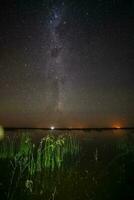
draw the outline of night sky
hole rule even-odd
[[[80,128],[85,127],[108,127],[119,126],[123,127],[134,126],[134,58],[133,54],[134,50],[134,1],[130,0],[59,0],[1,0],[0,3],[0,124],[9,127],[48,127],[52,126],[59,127],[75,127]]]

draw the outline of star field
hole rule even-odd
[[[134,61],[133,55],[134,43],[133,35],[134,13],[133,14],[134,3],[132,0],[128,1],[98,0],[92,1],[84,0],[86,1],[77,0],[67,1],[41,0],[37,1],[33,0],[28,1],[24,0],[20,1],[15,0],[9,1],[2,0],[0,10],[0,109],[0,124],[5,126],[26,127],[49,127],[53,125],[57,127],[111,127],[115,124],[125,127],[134,126],[134,81],[133,77],[134,71],[133,67]]]

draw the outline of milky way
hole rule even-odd
[[[63,2],[60,6],[58,5],[54,6],[50,12],[50,16],[48,18],[49,39],[49,46],[47,58],[46,78],[47,82],[47,88],[50,88],[48,89],[47,100],[48,110],[53,112],[57,111],[57,116],[60,112],[61,114],[64,98],[64,89],[63,78],[65,83],[64,74],[65,74],[64,70],[64,66],[62,58],[63,45],[58,32],[58,29],[62,21],[64,9],[65,9],[64,6]]]

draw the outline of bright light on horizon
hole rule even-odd
[[[53,130],[56,128],[53,126],[51,126],[50,129]]]

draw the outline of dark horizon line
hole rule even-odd
[[[134,127],[119,127],[121,128],[115,127],[96,127],[88,128],[90,127],[84,128],[66,128],[68,127],[58,128],[59,127],[52,129],[51,129],[51,127],[47,128],[49,127],[45,128],[30,127],[2,127],[6,130],[7,128],[7,130],[12,129],[37,129],[48,130],[53,130],[51,131],[58,130],[103,130],[118,129],[134,129]]]

